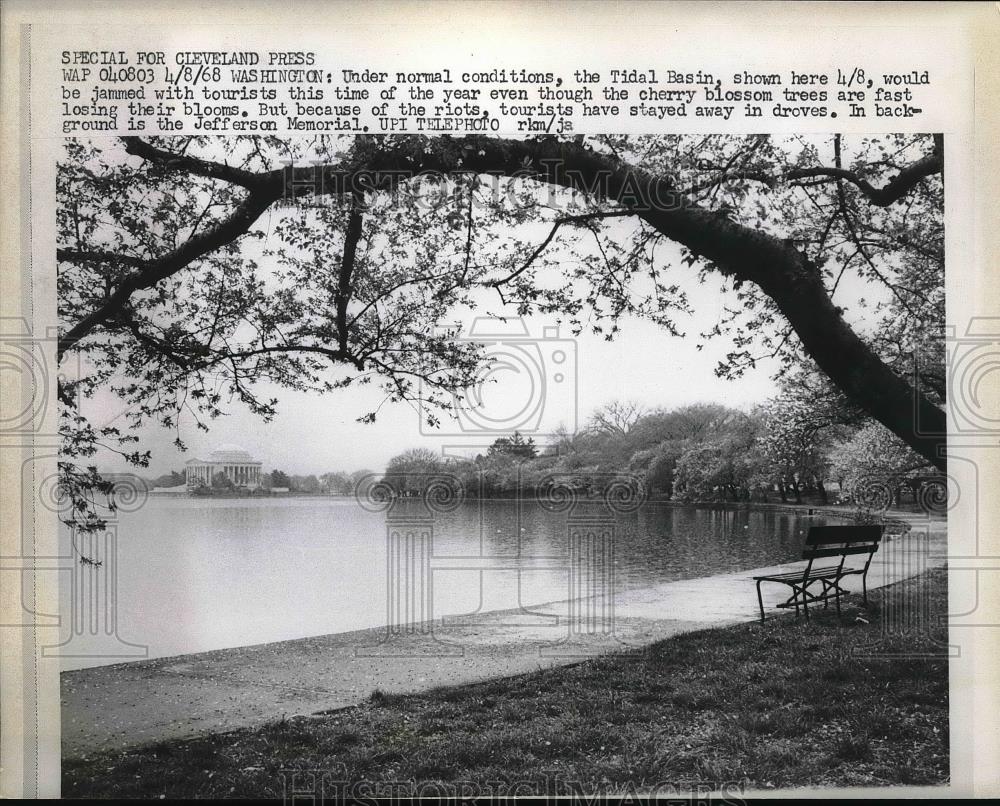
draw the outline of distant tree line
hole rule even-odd
[[[373,472],[365,469],[351,472],[337,471],[328,472],[320,475],[290,475],[280,470],[276,469],[262,475],[262,486],[264,490],[285,489],[297,493],[340,495],[352,495],[358,484],[364,479],[373,476]],[[148,487],[169,488],[185,486],[186,482],[185,473],[178,471],[170,472],[150,480],[143,479],[133,474],[127,475],[138,480]],[[222,491],[237,489],[235,484],[225,474],[217,473],[212,477],[211,489]],[[112,478],[114,474],[104,474]]]
[[[675,408],[649,410],[632,401],[614,401],[596,410],[577,434],[562,430],[543,447],[519,432],[496,439],[485,452],[470,458],[444,457],[428,448],[413,448],[391,458],[381,479],[381,489],[406,497],[422,495],[434,482],[459,483],[468,497],[503,498],[534,495],[555,478],[585,494],[599,494],[613,478],[625,475],[640,480],[649,495],[685,503],[727,501],[828,504],[853,495],[860,485],[875,484],[877,493],[895,504],[915,503],[927,482],[940,483],[941,473],[881,424],[866,416],[812,366],[802,361],[781,376],[775,397],[746,411],[716,403],[698,403]],[[264,475],[263,487],[303,494],[354,495],[362,482],[375,478],[371,470],[333,471],[317,475],[291,475],[276,469]],[[184,484],[184,474],[174,471],[146,483],[167,488]],[[221,474],[213,479],[212,488],[231,489],[232,483]]]
[[[615,401],[597,410],[579,433],[562,432],[542,448],[519,433],[496,440],[486,453],[472,458],[446,458],[424,447],[406,451],[389,461],[382,483],[405,497],[420,494],[436,476],[458,479],[466,495],[501,498],[535,494],[553,476],[587,494],[599,493],[615,475],[627,474],[641,480],[648,494],[680,502],[748,501],[828,504],[851,495],[858,486],[876,482],[895,505],[916,501],[920,486],[941,475],[924,459],[883,426],[864,416],[822,376],[804,365],[785,375],[775,398],[746,412],[717,403],[699,403],[671,409],[646,410],[634,402]]]

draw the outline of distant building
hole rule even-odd
[[[185,473],[187,487],[211,486],[213,478],[218,474],[222,474],[236,486],[254,489],[261,487],[263,481],[262,462],[253,458],[249,452],[236,445],[227,444],[220,446],[210,454],[208,459],[192,459],[186,462]]]

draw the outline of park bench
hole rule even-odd
[[[808,620],[810,603],[822,603],[826,609],[831,598],[835,599],[838,615],[840,614],[840,596],[847,593],[839,583],[847,575],[862,575],[863,599],[867,605],[867,574],[873,555],[877,550],[885,528],[878,525],[852,525],[847,526],[813,526],[809,530],[801,559],[808,561],[802,570],[755,577],[762,624],[765,618],[761,587],[762,582],[773,582],[787,585],[793,589],[788,599],[776,606],[780,608],[795,608],[797,617],[801,609]],[[844,566],[848,556],[857,556],[859,562],[862,555],[867,555],[863,567],[856,568]],[[815,561],[839,556],[839,564],[816,566]]]

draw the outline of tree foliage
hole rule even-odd
[[[727,287],[726,316],[698,338],[727,337],[733,345],[718,374],[735,378],[765,355],[780,357],[790,371],[807,356],[859,410],[881,422],[928,461],[943,469],[943,140],[910,134],[861,137],[610,136],[569,140],[548,136],[518,139],[405,136],[294,139],[185,137],[68,142],[57,174],[60,355],[79,354],[82,373],[61,362],[62,437],[61,483],[73,505],[66,521],[80,529],[99,528],[108,491],[92,463],[98,445],[144,467],[150,456],[136,446],[135,428],[151,421],[175,430],[180,449],[182,417],[203,428],[236,403],[267,420],[279,402],[260,393],[261,382],[328,394],[352,384],[380,384],[386,401],[416,403],[432,425],[475,379],[485,358],[481,349],[443,325],[458,309],[495,304],[504,311],[552,313],[564,317],[576,333],[588,328],[613,339],[624,317],[643,317],[680,336],[689,307],[685,278],[719,275]],[[84,415],[82,401],[101,389],[112,390],[126,411],[125,427],[94,427]],[[378,408],[357,416],[374,422]]]
[[[276,469],[271,471],[267,479],[269,488],[291,488],[291,478],[284,472]]]
[[[499,438],[491,451],[472,460],[442,457],[427,449],[412,449],[391,459],[382,482],[400,495],[421,495],[432,481],[446,479],[470,497],[502,498],[529,497],[544,494],[546,484],[557,478],[586,494],[601,494],[612,479],[626,477],[639,481],[649,495],[685,503],[725,501],[794,502],[830,503],[829,490],[838,490],[840,501],[857,503],[872,492],[907,484],[915,491],[927,480],[940,478],[932,466],[885,428],[866,419],[856,420],[856,411],[841,408],[838,394],[809,405],[809,383],[822,383],[815,374],[800,373],[785,380],[778,395],[767,403],[746,412],[716,404],[693,404],[670,410],[654,410],[638,418],[627,433],[589,429],[556,440],[536,457],[509,450],[513,438]]]
[[[488,456],[503,455],[528,459],[536,458],[538,452],[532,437],[525,438],[516,430],[511,437],[498,437],[488,449]]]

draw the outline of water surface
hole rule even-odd
[[[72,573],[62,573],[63,664],[66,669],[126,661],[132,657],[158,657],[374,627],[387,624],[387,593],[393,583],[423,592],[420,581],[400,582],[400,574],[419,575],[419,568],[430,568],[434,594],[426,599],[435,617],[532,605],[569,598],[571,533],[582,527],[611,537],[611,583],[616,591],[647,587],[668,581],[743,570],[798,559],[807,526],[823,524],[823,519],[772,512],[685,507],[647,502],[638,511],[612,516],[600,505],[584,505],[571,512],[549,512],[533,502],[493,501],[467,503],[435,516],[430,531],[420,517],[427,512],[415,501],[389,513],[367,510],[352,499],[312,497],[221,499],[158,495],[134,512],[121,512],[117,526],[117,559],[95,569],[68,562],[88,584],[76,588],[78,608],[72,609]],[[387,539],[390,530],[431,533],[428,556],[399,556],[399,544]],[[96,581],[118,595],[103,608],[103,594],[91,586]],[[387,542],[394,552],[396,571],[387,570]],[[149,655],[123,642],[147,646]]]

